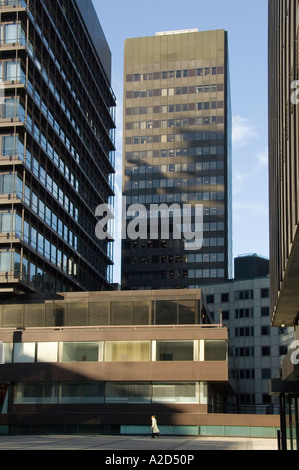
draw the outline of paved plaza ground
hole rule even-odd
[[[194,452],[204,450],[233,450],[260,451],[264,450],[273,451],[278,450],[276,439],[226,437],[180,436],[160,436],[160,438],[153,439],[149,436],[138,436],[84,435],[44,435],[24,436],[0,436],[0,451],[7,450],[89,450],[94,450],[107,451],[107,455],[111,455],[114,451],[125,451],[128,456],[128,451],[132,451],[132,455],[138,454],[138,451],[168,451],[173,453],[174,451],[185,452]]]

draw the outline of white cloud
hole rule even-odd
[[[268,148],[265,148],[265,149],[257,153],[248,163],[251,167],[247,170],[249,171],[244,170],[244,166],[242,170],[243,171],[237,170],[234,171],[234,178],[238,181],[243,181],[243,180],[252,178],[258,176],[256,175],[260,173],[264,178],[265,170],[267,169],[268,163]]]
[[[257,138],[258,134],[254,126],[250,124],[249,120],[238,115],[237,116],[233,116],[232,121],[232,136],[233,146],[242,147],[246,146],[248,142],[249,142],[251,138]]]

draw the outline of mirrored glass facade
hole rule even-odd
[[[231,272],[231,120],[227,33],[220,30],[203,32],[191,31],[172,33],[158,33],[152,37],[129,39],[125,42],[123,174],[123,189],[125,216],[122,250],[122,289],[198,288],[203,284],[219,282],[229,279]],[[194,239],[201,230],[201,249],[188,249],[183,241]],[[196,206],[201,206],[204,214],[200,224],[196,217]],[[145,209],[146,225],[141,219],[136,205]],[[157,230],[152,232],[152,215],[155,219]],[[158,213],[153,213],[153,204],[160,209]],[[184,211],[190,207],[190,219]],[[162,225],[165,221],[168,230],[163,231]],[[179,210],[179,219],[175,215],[175,209]]]
[[[110,51],[90,0],[85,1],[85,8],[75,0],[14,0],[2,0],[0,4],[1,51],[0,66],[1,101],[0,112],[0,286],[14,292],[51,292],[107,289],[112,281],[112,242],[98,240],[95,235],[96,218],[95,213],[97,205],[112,202],[114,194],[114,119],[115,99],[110,83]]]

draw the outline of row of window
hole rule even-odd
[[[179,382],[175,383],[169,382],[83,382],[43,382],[16,383],[13,400],[15,404],[59,404],[126,403],[194,403],[207,404],[207,382]]]
[[[255,355],[255,349],[252,345],[247,347],[238,347],[234,348],[234,352],[236,357],[254,357]],[[260,346],[260,352],[259,356],[273,356],[273,352],[271,346]],[[280,356],[284,356],[286,355],[288,351],[288,347],[283,345],[278,347],[278,352]]]
[[[234,319],[253,318],[254,316],[254,308],[239,308],[234,310]],[[270,313],[270,309],[269,306],[262,306],[264,307],[260,307],[259,313],[260,312],[259,316],[264,317],[269,317]],[[223,318],[223,320],[228,320],[230,319],[232,315],[231,315],[229,310],[223,310],[222,312]],[[278,331],[280,335],[286,333],[286,329],[280,327]]]
[[[181,133],[177,134],[173,134],[151,135],[135,136],[131,137],[126,137],[125,141],[126,145],[137,145],[167,143],[177,143],[190,142],[198,141],[198,133]],[[224,151],[224,146],[219,146],[214,145],[210,146],[205,146],[197,147],[197,155],[216,155],[218,154],[223,155]]]
[[[178,148],[155,150],[144,150],[128,152],[125,153],[126,161],[139,160],[146,159],[159,158],[163,158],[186,157],[190,156],[194,158],[196,156],[200,156],[204,155],[208,157],[210,154],[210,146],[202,146],[194,147],[190,146],[185,148],[178,147]],[[195,165],[202,165],[198,167],[198,171],[214,169],[224,169],[224,162],[220,160],[219,161],[205,162],[195,162],[193,161],[188,164],[188,168],[195,170]],[[217,156],[224,155],[224,146],[220,145],[222,146],[217,146]]]
[[[177,119],[172,119],[156,121],[150,120],[151,121],[146,121],[126,122],[126,130],[141,130],[163,128],[171,128],[176,127],[180,128],[190,126],[197,126],[213,124],[224,124],[224,116],[206,116],[204,117],[200,117]]]
[[[137,257],[133,256],[124,258],[125,265],[126,264],[136,265],[141,264],[166,264],[197,263],[209,263],[224,262],[224,253],[208,253],[204,254],[194,254],[174,255],[148,256],[144,257],[144,256]]]
[[[24,202],[37,214],[60,236],[76,250],[78,246],[78,239],[69,228],[67,224],[63,223],[53,210],[49,208],[37,194],[25,183]],[[79,210],[70,199],[39,162],[39,161],[32,157],[30,152],[26,149],[26,157],[25,164],[38,179],[48,190],[51,194],[77,223],[79,220]],[[16,193],[22,197],[23,193],[23,185],[21,179],[17,176],[13,179],[13,174],[0,176],[0,193],[5,194]],[[1,148],[4,148],[10,152],[17,147],[20,157],[24,155],[24,148],[22,142],[16,136],[0,136]],[[60,167],[64,169],[65,174],[69,175],[70,181],[78,192],[77,181],[73,174],[69,173],[67,165],[62,167],[63,159],[59,160]],[[84,214],[82,225],[92,234],[94,231],[94,227]],[[94,258],[94,254],[89,253],[89,249],[86,247],[86,255],[91,262]]]
[[[0,212],[0,233],[5,234],[14,233],[17,238],[21,238],[28,244],[32,245],[35,250],[37,246],[36,240],[37,240],[36,234],[36,230],[25,220],[22,228],[22,217],[18,214],[14,212]],[[52,219],[50,212],[46,211],[46,223],[52,227],[55,232],[59,235],[76,250],[78,249],[78,241],[77,237],[73,233],[59,218],[54,218],[52,213]]]
[[[54,84],[55,82],[50,73],[49,73],[37,51],[35,51],[33,45],[29,40],[28,48],[28,52],[38,69],[41,73],[48,86],[64,111],[72,125],[91,153],[93,153],[88,136],[83,135],[80,127],[77,122],[76,117],[69,109],[67,105],[67,100],[64,99],[60,90],[58,91]],[[36,22],[35,25],[41,36],[42,41],[48,50],[55,64],[73,97],[78,105],[79,109],[83,109],[85,118],[98,142],[101,146],[105,145],[107,147],[107,145],[96,127],[92,118],[87,110],[83,108],[77,91],[74,85],[74,79],[72,82],[67,78],[66,74],[57,57],[52,50],[45,36],[41,34],[40,28]],[[33,89],[29,80],[28,86],[32,94]],[[106,148],[107,154],[112,158],[108,148]],[[34,23],[34,19],[30,11],[29,15]],[[36,89],[35,91],[39,98],[39,94]],[[67,53],[70,59],[69,51]],[[42,106],[45,106],[44,102]]]
[[[209,84],[207,85],[189,86],[172,87],[168,88],[154,89],[145,90],[129,91],[126,92],[126,99],[134,99],[163,96],[161,97],[170,96],[176,96],[188,94],[201,93],[210,93],[219,91],[223,91],[225,85],[221,84]]]
[[[224,74],[224,66],[219,66],[217,67],[202,67],[194,69],[183,69],[157,72],[126,74],[126,82],[137,81],[146,81],[150,80],[182,78],[192,77],[197,76],[207,76],[211,75]]]
[[[57,9],[51,10],[51,6],[44,5],[44,9],[49,17],[52,21],[50,29],[47,23],[43,22],[37,8],[33,13],[30,9],[28,14],[34,25],[36,31],[40,36],[43,46],[48,52],[67,87],[70,91],[78,106],[83,112],[96,138],[98,137],[95,122],[99,118],[104,121],[103,128],[108,129],[110,125],[110,116],[113,116],[114,111],[113,107],[109,109],[109,105],[114,97],[109,85],[103,75],[101,68],[96,61],[91,61],[86,67],[86,57],[79,45],[77,36],[72,29],[68,29],[67,23],[62,22],[63,15],[59,14]],[[29,52],[31,52],[33,59],[40,70],[44,78],[48,83],[49,87],[53,86],[54,81],[53,69],[50,62],[46,64],[43,56],[40,54],[38,42],[35,40],[35,50],[29,39]],[[86,83],[90,83],[92,80],[92,85],[89,89],[90,98],[86,102],[86,94],[83,98],[81,83],[82,78],[81,74],[85,75]],[[74,49],[66,45],[69,39],[67,33],[71,34],[73,40],[76,45]],[[54,39],[56,34],[59,39],[60,37],[62,47],[58,47]],[[84,45],[88,48],[92,56],[93,52],[88,46],[90,42],[82,40]],[[97,73],[93,74],[90,70],[92,68],[96,69]],[[79,26],[79,34],[82,35],[83,30]],[[60,96],[62,108],[64,104],[62,96]],[[76,22],[73,25],[76,31],[77,24]],[[73,70],[77,73],[72,74]],[[54,33],[52,38],[51,32]]]
[[[40,95],[36,89],[34,89],[29,80],[28,83],[28,89],[36,103],[52,126],[77,163],[81,160],[77,151],[76,153],[73,145],[58,121],[54,119],[53,115],[48,108],[44,101],[42,101]],[[39,142],[43,149],[54,162],[65,177],[70,181],[71,174],[64,160],[59,157],[53,146],[40,130],[39,126],[32,122],[31,117],[27,114],[26,124],[29,130],[33,133],[35,138]],[[15,61],[0,61],[0,77],[2,76],[6,81],[15,80],[21,80],[25,83],[24,73],[21,69],[19,60]],[[75,129],[78,134],[83,139],[79,127],[71,117],[70,113],[66,107],[64,102],[59,94],[56,97],[62,106]],[[25,110],[19,105],[19,116],[25,124]],[[16,112],[13,109],[13,104],[10,105],[11,112]],[[91,178],[93,178],[93,172],[90,172]],[[56,91],[53,85],[53,94]],[[88,142],[84,144],[89,148]],[[45,79],[49,79],[46,75]],[[76,187],[76,191],[78,191],[78,187]],[[75,182],[78,186],[78,181]]]
[[[46,179],[50,191],[54,191],[58,192],[58,186],[54,181],[50,184],[52,180],[51,175],[46,175],[44,167],[35,159],[33,158],[31,153],[28,148],[25,149],[24,145],[17,133],[12,135],[0,135],[0,155],[3,156],[10,157],[17,155],[20,160],[24,161],[27,167],[33,170],[35,175],[40,178],[44,185],[46,185]],[[68,166],[55,150],[54,150],[48,142],[43,147],[46,152],[56,166],[74,189],[77,193],[79,190],[79,182]]]
[[[238,327],[240,328],[235,328],[235,337],[248,336],[254,336],[254,328],[252,327]],[[271,329],[270,325],[264,325],[260,327],[260,335],[263,336],[267,336],[271,335]]]
[[[222,201],[226,198],[223,191],[211,191],[209,192],[195,192],[183,193],[179,192],[170,194],[151,194],[135,196],[128,196],[126,197],[128,205],[131,201],[133,205],[134,203],[141,204],[149,204],[172,203],[183,203],[201,201]],[[135,189],[131,185],[129,189]],[[151,186],[147,186],[148,190]],[[219,212],[222,212],[221,208]],[[160,186],[157,186],[158,189]]]
[[[136,107],[126,108],[126,116],[138,115],[153,114],[159,114],[179,112],[200,111],[204,111],[220,109],[224,109],[224,100],[218,101],[211,101],[192,103],[183,103],[152,106],[142,106]]]
[[[130,281],[143,281],[164,279],[203,279],[220,279],[224,278],[225,274],[225,270],[220,268],[221,269],[200,269],[178,270],[171,270],[165,271],[160,268],[160,271],[146,272],[142,272],[134,273],[126,272],[126,279]]]
[[[174,163],[158,165],[141,165],[125,166],[125,175],[134,175],[153,174],[158,173],[162,174],[171,173],[187,173],[214,170],[222,170],[224,167],[224,161],[211,161],[207,162],[201,162],[179,163]],[[202,177],[203,180],[207,181],[211,177]]]
[[[15,194],[22,199],[24,198],[25,203],[48,224],[52,227],[52,224],[56,229],[58,234],[58,221],[60,220],[51,210],[37,195],[28,185],[25,185],[25,190],[23,194],[23,182],[19,176],[13,172],[8,173],[0,173],[0,194]],[[78,209],[74,208],[73,204],[60,188],[57,188],[58,192],[51,191],[53,195],[74,219],[78,222]],[[66,225],[64,229],[68,231],[68,227]],[[62,221],[60,221],[60,226],[62,226]]]
[[[158,341],[108,341],[74,342],[40,342],[4,343],[4,357],[5,363],[45,363],[68,362],[122,362],[181,361],[227,361],[227,340],[189,340],[166,341],[160,340]]]
[[[45,237],[32,228],[31,229],[31,240],[30,245],[43,256],[69,275],[76,277],[77,275],[77,266],[71,258],[64,254],[54,244],[49,242]],[[19,253],[12,250],[2,250],[0,253],[0,273],[14,273],[14,276],[19,278],[21,276],[23,280],[35,283],[37,274],[42,275],[42,271],[34,262],[29,264],[28,259],[24,256],[22,257],[22,261]]]
[[[219,189],[223,191],[224,180],[224,176],[209,176],[193,178],[189,178],[185,177],[181,178],[163,178],[166,173],[162,173],[162,178],[160,179],[152,179],[142,180],[140,179],[136,180],[126,181],[124,186],[125,190],[132,190],[158,188],[173,188],[196,187],[196,191],[199,191],[204,186],[213,186],[214,191],[216,185],[220,185]]]
[[[13,250],[7,250],[3,251],[0,251],[0,271],[11,275],[15,278],[21,279],[32,284],[42,290],[56,292],[65,292],[67,288],[66,284],[63,284],[62,281],[55,276],[51,276],[50,273],[42,268],[32,260],[30,262],[24,254],[21,259],[21,254]]]
[[[256,373],[255,369],[239,369],[237,372],[239,380],[240,379],[255,379],[256,377]],[[260,372],[260,378],[263,379],[270,379],[272,376],[272,369],[268,368],[262,368]]]

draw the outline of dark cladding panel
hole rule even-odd
[[[99,56],[108,79],[111,84],[111,52],[108,45],[103,31],[99,21],[95,10],[91,0],[75,0],[82,17],[87,27],[90,37],[97,52]]]

